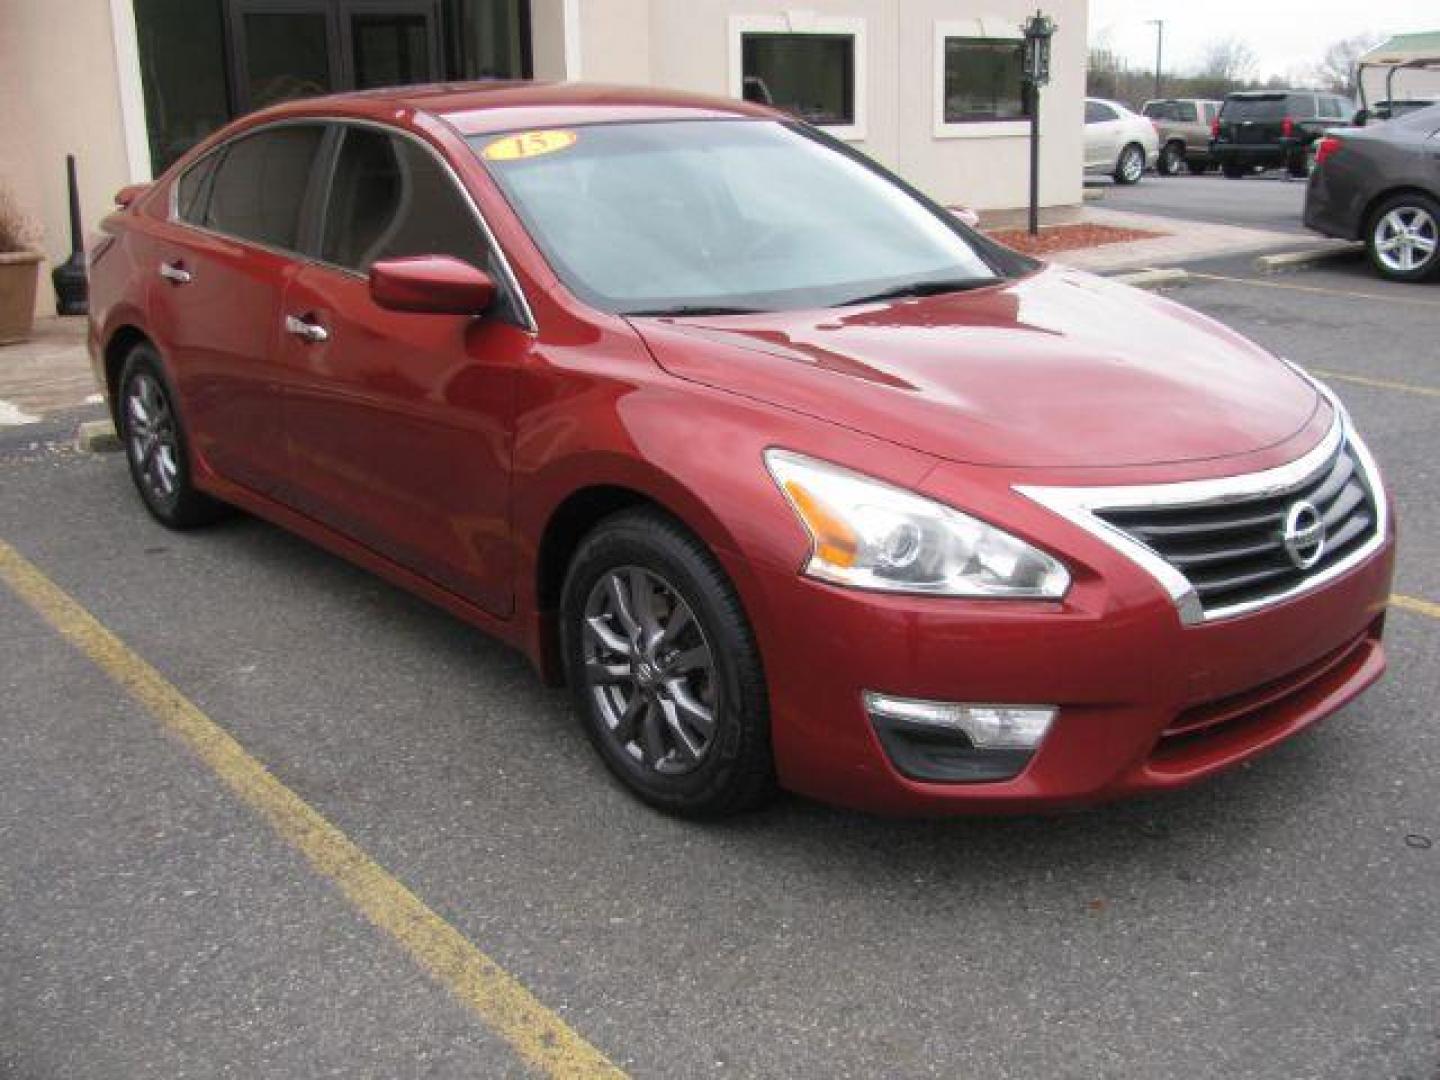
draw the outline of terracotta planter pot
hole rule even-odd
[[[38,251],[0,252],[0,345],[22,342],[30,337],[33,327],[39,268],[43,257]]]

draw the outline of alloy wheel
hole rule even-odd
[[[715,742],[720,686],[714,653],[693,611],[675,587],[654,571],[627,565],[605,572],[591,589],[584,611],[582,648],[588,692],[604,724],[606,736],[639,763],[665,776],[690,773],[703,763]]]
[[[136,474],[152,497],[163,503],[173,500],[177,495],[179,475],[179,444],[175,418],[166,392],[155,377],[144,371],[130,379],[124,404],[126,423],[127,449]]]
[[[1135,147],[1129,147],[1124,153],[1121,165],[1121,171],[1125,181],[1132,184],[1138,182],[1143,175],[1144,167],[1144,154]]]
[[[1400,206],[1385,214],[1375,226],[1374,247],[1377,259],[1388,269],[1396,273],[1411,274],[1427,265],[1435,256],[1440,237],[1440,229],[1435,218],[1426,209],[1415,206]]]

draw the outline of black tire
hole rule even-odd
[[[1179,175],[1186,163],[1184,143],[1177,141],[1170,141],[1162,148],[1157,163],[1157,174],[1168,177]]]
[[[188,440],[175,395],[158,353],[148,341],[134,345],[125,360],[116,390],[117,430],[125,450],[130,475],[145,506],[160,523],[171,529],[183,530],[210,524],[228,515],[232,509],[195,488],[192,483]]]
[[[1248,175],[1250,171],[1249,167],[1227,163],[1222,166],[1222,171],[1224,176],[1229,179],[1242,179]]]
[[[1212,168],[1211,164],[1205,161],[1196,161],[1192,160],[1187,162],[1187,169],[1192,175],[1199,176],[1208,173]]]
[[[570,564],[561,596],[561,637],[567,677],[584,730],[611,771],[634,794],[652,806],[675,815],[698,818],[725,816],[761,806],[776,790],[764,673],[751,629],[731,582],[706,546],[667,514],[649,508],[623,511],[603,520],[581,543]],[[633,622],[642,623],[640,589],[646,589],[655,629],[677,623],[684,628],[668,646],[636,647],[649,637],[642,628],[628,635],[613,595],[616,580],[627,596]],[[712,723],[707,739],[704,727],[687,727],[688,735],[680,738],[673,725],[676,704],[686,698],[708,710]],[[613,651],[591,622],[598,619],[608,638],[625,637],[623,656]],[[688,658],[702,653],[709,666],[694,664],[678,677],[677,654]],[[703,751],[681,751],[686,745],[704,738]],[[650,746],[650,723],[656,726],[657,747]]]
[[[1440,272],[1440,201],[1418,192],[1404,192],[1387,199],[1376,208],[1367,221],[1365,235],[1367,253],[1373,266],[1383,278],[1400,282],[1420,282],[1436,277]],[[1397,238],[1396,225],[1412,228],[1419,239],[1428,242],[1430,248],[1428,255],[1416,248],[1410,248],[1413,264],[1407,267],[1405,253],[1399,250],[1385,251],[1384,244]],[[1409,247],[1409,242],[1402,240],[1402,244]]]
[[[1293,179],[1306,179],[1310,175],[1311,167],[1311,154],[1307,151],[1302,151],[1289,157],[1286,163],[1287,174]]]
[[[1117,184],[1124,185],[1138,184],[1143,175],[1145,164],[1145,151],[1138,143],[1125,145],[1118,156],[1113,174],[1113,178]],[[1138,158],[1138,168],[1135,166]]]

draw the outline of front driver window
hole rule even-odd
[[[321,259],[333,265],[363,273],[378,259],[420,255],[450,255],[486,271],[501,285],[497,262],[473,212],[453,180],[430,153],[410,140],[373,129],[352,126],[346,128],[337,161],[324,223],[321,250]]]

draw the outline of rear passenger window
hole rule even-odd
[[[176,215],[180,220],[194,224],[201,224],[207,205],[216,167],[223,156],[222,151],[208,155],[185,172],[178,181],[176,189]]]
[[[418,255],[450,255],[492,273],[489,247],[467,202],[448,173],[431,154],[408,139],[367,128],[349,127],[345,132],[336,166],[324,223],[321,257],[330,264],[363,272],[378,259]]]
[[[1196,105],[1192,102],[1182,102],[1176,104],[1176,118],[1182,122],[1197,122],[1197,112]]]
[[[298,247],[301,212],[311,172],[325,130],[319,125],[286,125],[243,137],[230,144],[213,176],[208,203],[200,222],[203,226],[234,237],[290,251]]]

